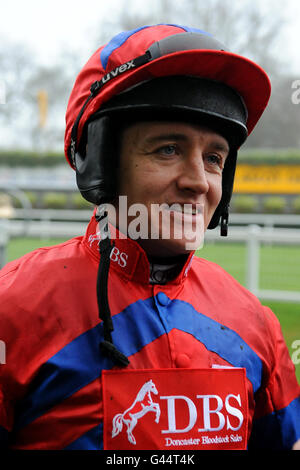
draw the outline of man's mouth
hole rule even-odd
[[[196,215],[203,214],[203,205],[201,204],[187,203],[182,204],[180,203],[174,203],[172,204],[167,206],[166,209],[172,212],[178,212],[182,214]]]

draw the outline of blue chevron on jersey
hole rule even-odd
[[[260,448],[265,449],[267,448],[277,450],[291,449],[292,445],[300,438],[300,398],[298,397],[290,403],[287,407],[267,415],[253,422],[253,428],[249,445],[249,449],[253,448],[258,449]]]
[[[22,428],[40,416],[54,406],[97,378],[103,369],[110,369],[114,365],[113,361],[101,355],[99,351],[99,344],[103,340],[102,323],[79,336],[53,356],[42,366],[32,385],[32,392],[22,401],[15,425],[16,429]],[[137,352],[144,346],[150,343],[166,332],[158,320],[156,311],[151,306],[154,301],[150,298],[144,301],[139,301],[129,306],[122,312],[114,316],[114,336],[116,346],[128,356]],[[143,308],[143,323],[139,313]],[[131,329],[129,335],[125,335],[129,325]],[[135,325],[135,319],[139,319]]]
[[[162,313],[159,320],[156,310],[152,307],[153,301],[149,299],[132,304],[114,318],[115,329],[112,335],[115,344],[126,356],[130,356],[163,334],[167,334],[174,328],[190,334],[203,343],[207,349],[217,354],[226,361],[236,367],[245,367],[248,378],[251,382],[255,393],[261,384],[262,370],[262,363],[259,357],[235,331],[204,315],[195,310],[191,304],[177,299],[173,300],[169,299],[168,307],[162,307],[155,296],[155,301],[158,311]]]
[[[170,309],[168,315],[164,316],[167,330],[170,331],[173,327],[189,333],[204,344],[208,350],[214,352],[229,363],[236,367],[245,367],[247,376],[251,382],[255,393],[261,385],[262,373],[262,364],[261,360],[258,356],[238,334],[233,330],[206,316],[196,311],[190,303],[175,299],[170,305]]]
[[[62,450],[103,450],[103,424],[101,423],[90,430],[71,443],[66,447]]]
[[[237,333],[195,310],[192,305],[180,300],[170,301],[168,307],[159,317],[153,303],[153,298],[144,300],[140,300],[132,304],[114,316],[114,325],[113,340],[117,347],[128,357],[134,354],[164,334],[168,333],[175,328],[190,334],[203,343],[208,350],[216,353],[229,363],[236,367],[245,367],[247,375],[253,386],[254,392],[260,387],[262,368],[261,360]],[[100,355],[99,350],[99,345],[103,338],[102,325],[98,325],[81,335],[67,345],[44,364],[41,369],[33,384],[33,392],[23,401],[20,413],[16,421],[16,429],[23,427],[39,417],[49,409],[97,378],[103,369],[109,369],[113,367],[113,361]],[[157,307],[160,312],[163,308],[157,303]]]
[[[99,377],[99,371],[103,368],[110,369],[113,365],[112,361],[104,357],[100,358],[99,347],[99,343],[103,340],[102,325],[99,325],[89,330],[76,338],[59,351],[43,365],[32,384],[32,392],[25,398],[20,406],[19,413],[16,417],[15,428],[17,429],[22,428],[40,416],[52,407],[64,400],[89,383]]]

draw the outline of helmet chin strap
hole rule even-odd
[[[227,236],[228,234],[228,228],[229,210],[229,204],[228,204],[221,215],[220,230],[220,235],[223,236]]]
[[[104,339],[100,344],[100,351],[105,355],[111,358],[118,366],[125,367],[129,364],[129,360],[123,353],[119,351],[113,343],[111,332],[114,330],[108,299],[108,279],[110,260],[110,255],[114,245],[110,240],[110,237],[108,223],[108,215],[105,209],[105,205],[101,204],[97,211],[96,219],[99,223],[100,235],[99,249],[100,253],[100,259],[97,278],[97,297],[99,317],[103,322],[103,331]]]

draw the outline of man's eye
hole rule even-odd
[[[215,154],[211,154],[207,156],[206,159],[207,162],[212,165],[217,165],[221,167],[223,166],[223,162],[221,157]]]
[[[171,156],[177,153],[177,149],[175,145],[166,145],[161,147],[156,151],[159,153],[164,155]]]

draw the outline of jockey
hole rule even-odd
[[[83,197],[96,206],[85,235],[54,247],[40,249],[6,266],[1,272],[0,302],[1,306],[1,337],[7,348],[7,363],[0,366],[0,435],[4,447],[15,449],[160,449],[236,449],[257,448],[290,449],[300,437],[300,395],[294,368],[275,315],[254,296],[218,266],[194,254],[202,244],[205,231],[220,226],[221,236],[227,236],[229,211],[238,151],[259,120],[269,100],[271,85],[266,74],[257,64],[232,52],[206,32],[185,26],[160,24],[121,33],[95,52],[79,73],[70,96],[66,116],[65,155],[76,174],[77,185]],[[153,398],[146,387],[153,383]]]

